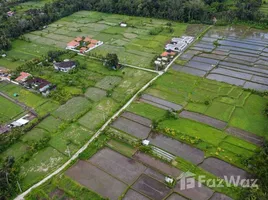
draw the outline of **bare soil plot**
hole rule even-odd
[[[182,111],[179,115],[180,117],[189,119],[203,123],[209,125],[218,129],[224,129],[227,125],[227,123],[220,120],[215,119],[201,114],[188,111]]]
[[[142,139],[146,138],[149,134],[151,130],[152,129],[148,127],[132,121],[128,119],[121,117],[120,117],[115,121],[113,122],[111,126],[115,128],[130,134],[134,136]]]
[[[178,194],[174,193],[170,195],[166,200],[185,200],[187,199],[183,197]]]
[[[245,30],[236,35],[236,31],[227,29],[223,33],[216,28],[213,28],[198,42],[193,46],[189,52],[194,50],[203,51],[202,53],[194,56],[186,51],[182,56],[181,60],[188,60],[189,62],[183,67],[178,68],[176,70],[199,76],[203,76],[202,72],[190,68],[202,70],[208,72],[205,77],[209,79],[215,80],[248,88],[261,91],[268,90],[268,66],[267,41],[263,38],[256,38],[254,32],[247,32],[247,35],[241,35]],[[217,65],[214,69],[208,64]],[[240,29],[239,27],[234,27],[235,30]],[[213,43],[217,41],[218,46]],[[214,70],[210,71],[209,72],[209,68]],[[235,32],[235,36],[234,38],[233,32]],[[209,53],[203,53],[209,51]]]
[[[66,171],[66,175],[73,179],[82,185],[97,193],[98,193],[102,196],[108,198],[112,200],[117,200],[122,193],[127,189],[127,185],[119,181],[101,170],[89,163],[85,161],[80,160],[74,165]]]
[[[230,127],[226,129],[226,132],[230,134],[240,138],[257,145],[260,146],[263,144],[263,138],[261,137],[251,133],[247,131],[242,130],[234,127]]]
[[[165,176],[157,171],[152,169],[153,168],[148,168],[144,171],[144,175],[145,174],[161,182],[164,182],[165,180]]]
[[[214,74],[212,73],[208,75],[207,78],[212,80],[221,81],[219,82],[224,82],[235,85],[239,86],[243,86],[245,83],[245,81],[237,78],[229,77],[224,75]]]
[[[89,161],[100,168],[112,175],[116,177],[126,183],[131,184],[145,171],[146,167],[140,163],[132,159],[126,157],[110,149],[106,148],[104,148],[93,156]]]
[[[196,61],[207,63],[213,65],[211,64],[215,65],[218,64],[219,60],[207,58],[196,56],[191,60]]]
[[[253,75],[251,74],[246,73],[242,72],[238,72],[231,70],[221,68],[218,68],[214,69],[210,72],[212,73],[224,75],[233,77],[242,79],[251,80],[251,79]]]
[[[182,172],[176,168],[172,167],[165,163],[141,152],[137,152],[133,157],[135,159],[145,164],[162,172],[167,175],[170,175],[174,177],[178,177]]]
[[[124,112],[121,116],[130,120],[134,121],[143,125],[146,126],[150,127],[152,123],[153,122],[149,119],[135,114],[130,112]]]
[[[186,184],[187,183],[184,183],[182,184],[181,180],[180,180],[175,187],[174,190],[175,191],[190,199],[197,200],[209,200],[213,193],[213,190],[201,184],[201,188],[200,186],[199,188],[200,183],[196,182],[198,181],[194,181],[195,183],[195,187],[193,188],[185,188]]]
[[[231,200],[233,199],[223,194],[219,193],[214,193],[210,200]]]
[[[182,106],[168,101],[162,99],[151,95],[145,94],[143,94],[141,98],[148,101],[158,104],[159,104],[170,109],[177,110],[181,110],[182,108]]]
[[[190,61],[185,65],[192,68],[200,69],[198,70],[208,71],[212,69],[213,67],[211,64],[200,62],[192,60]]]
[[[245,171],[226,162],[222,160],[215,158],[210,157],[210,158],[205,159],[203,163],[199,165],[200,167],[213,174],[221,178],[227,177],[229,180],[230,176],[240,176],[241,180],[242,179],[249,177],[249,174]]]
[[[141,194],[135,191],[136,190],[129,189],[125,196],[124,196],[123,200],[148,200],[150,199]]]
[[[185,144],[173,139],[168,137],[161,134],[154,134],[150,136],[148,140],[150,140],[151,144],[152,144],[169,152],[175,155],[191,162],[195,164],[197,164],[201,163],[204,159],[204,152],[196,148],[192,147],[189,145]]]
[[[132,187],[134,189],[146,195],[155,200],[161,200],[163,199],[170,193],[171,189],[169,188],[164,184],[152,178],[145,175],[142,175],[135,183]]]
[[[244,86],[242,87],[256,90],[263,91],[267,91],[268,90],[268,86],[267,85],[263,85],[247,81],[244,85]]]
[[[203,77],[205,76],[207,72],[202,70],[197,69],[189,67],[186,67],[185,65],[185,67],[177,65],[173,65],[172,68],[173,69],[177,71],[179,71],[194,75],[198,76]]]

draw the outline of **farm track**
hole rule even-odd
[[[15,100],[7,95],[0,91],[0,96],[1,96],[16,104],[24,109],[24,110],[32,112],[33,114],[37,114],[36,113],[31,107],[29,107],[23,103],[19,102],[20,101]]]
[[[136,93],[135,93],[129,101],[107,121],[106,122],[91,138],[86,144],[82,147],[65,163],[59,168],[55,171],[40,181],[32,186],[21,194],[17,196],[14,200],[24,200],[24,197],[28,194],[34,189],[40,186],[50,179],[51,178],[56,175],[62,171],[76,159],[78,158],[79,154],[83,152],[92,142],[92,141],[98,137],[107,126],[125,110],[136,98],[140,93],[146,89],[156,80],[164,74],[168,70],[178,57],[182,55],[187,49],[193,45],[196,41],[194,41],[183,51],[178,54],[168,65],[163,71],[159,71],[159,72],[152,70],[153,71],[158,73],[158,75],[156,76],[147,83]],[[148,71],[149,69],[142,68],[134,66],[131,66],[137,69]],[[204,31],[206,32],[212,27],[210,26]]]

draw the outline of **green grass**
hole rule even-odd
[[[3,124],[11,120],[18,115],[23,112],[23,109],[18,105],[5,98],[1,96],[0,97],[0,104],[2,108],[0,111],[0,124]]]
[[[97,81],[96,87],[98,87],[105,90],[110,90],[117,86],[120,82],[121,81],[121,77],[111,76],[107,76],[105,77],[101,80],[98,83]]]
[[[49,142],[49,144],[60,152],[66,155],[67,156],[69,156],[69,152],[70,150],[70,155],[72,155],[84,144],[89,140],[92,135],[92,132],[91,132],[85,128],[76,124],[72,124],[63,131],[54,136],[53,137]]]
[[[127,109],[129,111],[144,117],[148,118],[152,120],[159,120],[163,118],[166,114],[166,111],[162,109],[156,107],[146,103],[140,102],[135,102],[131,104]]]
[[[23,190],[24,190],[30,186],[43,178],[64,163],[67,159],[67,157],[60,153],[56,150],[51,147],[48,147],[44,149],[35,154],[32,158],[21,166],[20,176],[22,177],[21,186]]]
[[[28,132],[23,136],[21,140],[26,143],[29,143],[30,144],[34,142],[37,142],[43,139],[47,136],[50,136],[49,132],[46,131],[46,130],[39,128],[33,128],[32,130]]]
[[[29,147],[25,144],[21,142],[18,142],[13,145],[0,155],[1,158],[4,159],[8,156],[13,156],[16,160],[18,159],[27,152],[28,148]]]
[[[179,118],[181,119],[173,120],[165,120],[161,122],[160,121],[159,128],[161,129],[170,128],[175,130],[183,134],[188,135],[193,137],[197,137],[206,142],[213,145],[218,146],[219,144],[227,135],[221,131],[203,124],[193,121],[187,119]]]
[[[39,128],[41,128],[47,131],[52,133],[55,132],[56,132],[56,131],[60,126],[63,122],[59,119],[54,118],[56,117],[50,116],[46,118],[40,122],[37,126]]]
[[[224,103],[214,101],[210,106],[209,106],[205,113],[205,115],[207,115],[215,118],[224,121],[228,122],[235,107]]]
[[[59,106],[59,104],[57,102],[53,101],[48,101],[43,104],[37,107],[35,110],[38,114],[39,116],[43,116],[47,114],[48,113],[50,113],[57,109]]]
[[[84,126],[90,129],[91,130],[95,130],[99,128],[104,122],[108,120],[108,119],[119,107],[119,105],[111,98],[106,98],[104,99],[94,106],[95,107],[78,120],[79,123]]]
[[[92,87],[88,88],[84,95],[91,100],[96,102],[99,101],[106,96],[106,91],[102,90],[98,88],[97,88]]]
[[[47,101],[47,99],[43,98],[41,95],[35,94],[25,89],[20,86],[13,84],[8,84],[5,86],[0,88],[0,92],[1,91],[5,93],[10,96],[10,97],[15,99],[25,104],[30,107],[35,108],[41,105]],[[19,95],[18,97],[14,97],[13,94],[15,93]]]
[[[12,43],[13,49],[7,52],[7,57],[3,59],[0,59],[0,65],[3,66],[14,69],[21,64],[28,60],[35,58],[39,58],[49,50],[54,49],[64,49],[66,44],[78,36],[89,36],[99,40],[104,41],[104,44],[89,53],[93,55],[101,55],[105,56],[108,53],[117,53],[121,62],[147,68],[152,68],[151,63],[152,59],[157,55],[160,55],[164,49],[165,44],[174,36],[178,37],[184,34],[188,25],[183,23],[171,22],[174,31],[171,33],[167,31],[167,20],[154,19],[152,20],[148,18],[111,14],[88,11],[81,11],[63,18],[51,24],[45,29],[32,32],[24,35],[25,40],[16,40]],[[44,5],[44,0],[37,3],[30,1],[16,6],[17,12],[22,12],[30,7],[34,8],[38,5]],[[156,35],[149,35],[150,31],[160,27],[164,30]],[[128,23],[128,27],[124,28],[120,27],[119,23],[123,20]]]
[[[33,190],[30,194],[26,196],[26,200],[47,199],[51,198],[51,196],[54,192],[54,196],[53,199],[70,199],[85,200],[83,199],[105,200],[97,194],[84,187],[65,175],[64,174],[60,174],[52,179],[50,182],[47,182],[41,186],[36,189]],[[63,193],[56,195],[56,194],[57,191],[61,191]]]
[[[86,98],[80,97],[74,97],[65,104],[59,107],[57,110],[53,112],[53,115],[67,121],[70,121],[78,117],[86,111],[90,109],[92,106],[92,105]]]
[[[132,148],[134,147],[132,147],[127,144],[120,141],[118,141],[113,139],[111,140],[106,144],[109,146],[109,147],[129,157],[132,157],[136,151],[137,150]]]
[[[251,94],[248,98],[245,103],[245,104],[241,109],[240,107],[236,108],[232,116],[229,124],[232,126],[237,127],[256,134],[264,137],[268,138],[267,132],[268,130],[268,120],[266,116],[264,114],[264,109],[267,103],[268,103],[268,99],[255,95]]]

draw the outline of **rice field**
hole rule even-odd
[[[206,34],[187,51],[185,52],[173,67],[173,69],[213,80],[224,82],[234,85],[240,86],[244,88],[260,91],[264,91],[268,90],[268,67],[267,63],[268,57],[268,51],[267,46],[268,36],[267,32],[248,28],[246,27],[238,26],[236,27],[215,27],[209,30]]]
[[[28,60],[36,58],[41,58],[41,56],[46,54],[47,51],[56,49],[60,50],[65,49],[66,45],[76,37],[81,36],[88,36],[105,43],[87,54],[94,56],[100,55],[105,56],[108,53],[116,53],[119,57],[120,62],[141,67],[152,68],[151,62],[155,56],[161,54],[164,50],[165,44],[174,36],[178,37],[184,34],[195,35],[207,26],[195,25],[188,25],[183,23],[171,22],[172,31],[170,31],[167,20],[154,19],[103,13],[88,11],[81,11],[70,15],[72,16],[65,17],[49,25],[44,29],[28,33],[19,39],[14,41],[12,50],[7,52],[7,57],[0,59],[0,65],[12,69],[14,69]],[[34,6],[32,1],[21,4],[20,7],[22,10],[29,6]],[[123,21],[129,25],[126,27],[120,27],[119,23]],[[156,29],[162,30],[156,34],[150,34]]]

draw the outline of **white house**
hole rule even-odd
[[[66,61],[62,62],[54,63],[54,68],[59,71],[66,72],[67,72],[76,67],[76,65],[75,61]]]
[[[167,51],[175,51],[179,52],[184,50],[187,46],[187,43],[183,42],[179,42],[177,43],[171,44],[167,44],[165,48]]]
[[[192,43],[194,41],[194,37],[188,36],[182,36],[183,41],[187,43],[188,44]]]

